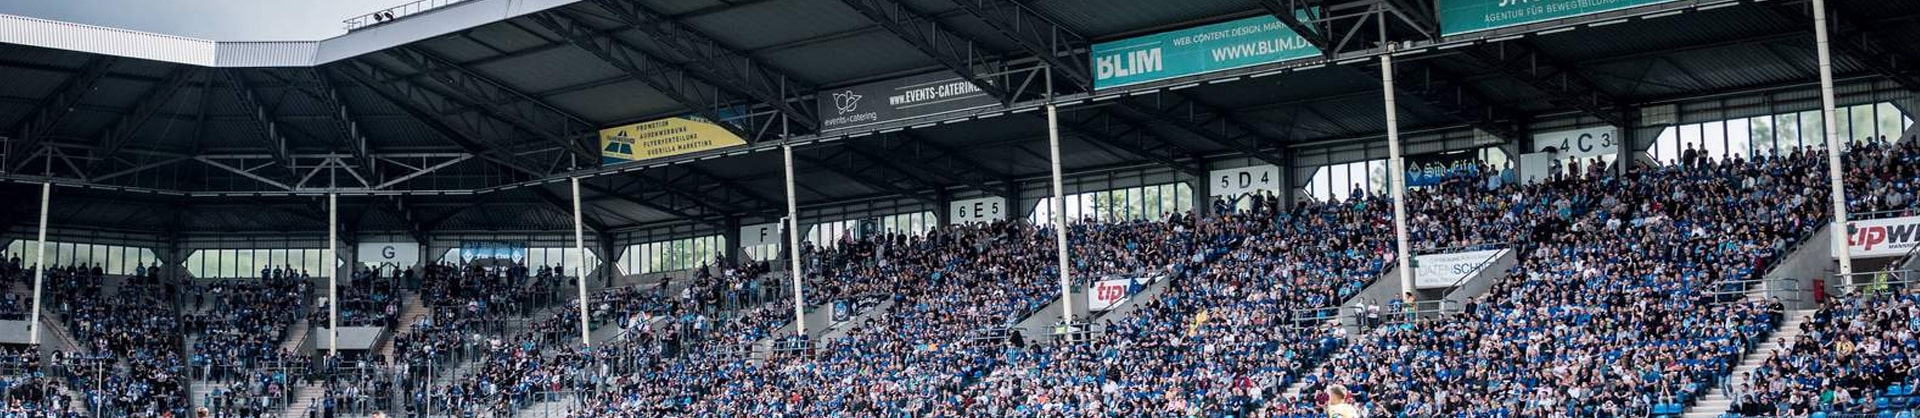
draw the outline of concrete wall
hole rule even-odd
[[[1839,294],[1839,280],[1833,279],[1836,263],[1830,247],[1832,239],[1831,231],[1824,222],[1811,237],[1803,241],[1762,277],[1766,280],[1767,297],[1778,297],[1792,309],[1807,309],[1815,306],[1812,296],[1815,279],[1825,279],[1828,295]]]
[[[371,350],[386,330],[384,327],[340,327],[338,341],[340,350]],[[328,329],[323,327],[314,328],[316,334],[315,348],[319,350],[326,350],[332,348],[332,342],[328,335]]]

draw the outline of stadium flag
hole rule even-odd
[[[1097,90],[1203,74],[1320,55],[1321,51],[1270,14],[1231,21],[1096,44],[1092,46],[1090,56]],[[1317,8],[1296,11],[1296,17],[1309,22],[1319,12]]]
[[[603,165],[613,165],[745,145],[745,140],[721,126],[699,117],[683,116],[615,127],[601,130],[599,134]]]
[[[1438,0],[1438,13],[1442,35],[1448,36],[1520,25],[1655,4],[1671,2],[1676,0]]]

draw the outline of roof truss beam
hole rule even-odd
[[[266,152],[271,156],[271,160],[284,168],[289,175],[294,175],[293,166],[288,150],[286,137],[282,134],[272,113],[247,85],[243,77],[235,70],[218,70],[224,80],[234,92],[235,98],[243,108],[248,110],[255,133],[255,139],[260,141]],[[285,184],[275,184],[280,187],[285,188]],[[244,175],[254,176],[249,171]]]
[[[954,0],[964,11],[981,20],[1005,37],[1012,40],[1026,52],[1044,62],[1057,73],[1064,76],[1082,91],[1092,91],[1093,78],[1085,60],[1081,59],[1076,50],[1090,44],[1084,37],[1056,23],[1043,14],[1013,0]]]
[[[719,110],[739,101],[715,85],[705,83],[688,71],[651,54],[628,45],[611,36],[597,36],[598,30],[560,11],[529,15],[536,23],[605,63],[624,73],[627,77],[640,82],[691,109],[696,114],[750,140],[758,140],[757,136],[729,122]]]
[[[1396,70],[1403,74],[1396,75],[1396,93],[1414,98],[1429,105],[1440,112],[1447,114],[1467,123],[1471,126],[1508,141],[1519,141],[1519,113],[1491,101],[1467,85],[1463,78],[1439,69],[1430,64],[1418,65],[1404,65],[1396,65]]]
[[[415,47],[409,46],[386,50],[387,55],[446,88],[450,97],[470,107],[480,109],[495,118],[529,135],[540,138],[587,161],[598,162],[599,154],[586,148],[578,137],[595,130],[595,125],[559,109],[546,104],[469,69]]]
[[[880,151],[889,156],[906,156],[914,159],[911,168],[916,168],[928,175],[947,178],[981,192],[1004,197],[1006,191],[1004,187],[993,187],[987,183],[994,182],[1006,183],[1010,181],[1005,174],[988,168],[973,158],[931,141],[910,131],[902,131],[890,135],[898,135],[898,138],[889,137],[883,141]]]
[[[1082,121],[1064,117],[1060,119],[1061,125],[1087,141],[1123,151],[1154,162],[1177,171],[1203,177],[1206,173],[1196,165],[1181,161],[1182,157],[1194,155],[1192,151],[1173,145],[1173,141],[1153,133],[1140,123],[1117,115],[1110,111],[1101,109],[1093,111],[1095,116]]]
[[[1132,100],[1124,100],[1122,104],[1134,111],[1165,122],[1214,143],[1276,166],[1285,167],[1290,165],[1285,157],[1273,151],[1283,140],[1268,135],[1252,124],[1245,121],[1225,110],[1199,101],[1187,92],[1173,92],[1174,101],[1157,100],[1168,95],[1155,95],[1154,103],[1142,103]],[[1261,141],[1272,143],[1275,147],[1262,148]],[[1239,134],[1229,134],[1228,131],[1239,131]]]
[[[992,55],[978,48],[975,42],[948,29],[938,21],[913,11],[898,0],[843,0],[841,1],[901,40],[934,59],[942,66],[974,84],[984,92],[1004,103],[1014,99],[1010,91],[989,81],[991,75],[1001,70],[979,64]]]
[[[92,58],[80,72],[71,76],[51,94],[43,99],[34,107],[34,111],[6,131],[19,133],[19,137],[26,141],[25,146],[14,148],[18,150],[32,150],[40,145],[66,116],[70,114],[86,95],[94,90],[117,61],[116,57],[97,55]],[[11,167],[25,159],[17,159],[13,161],[7,161],[7,167]]]
[[[1573,108],[1586,115],[1616,126],[1629,126],[1625,109],[1619,105],[1620,101],[1602,90],[1589,78],[1570,65],[1544,52],[1525,39],[1497,42],[1478,47],[1464,48],[1466,55],[1492,66],[1501,73],[1547,94],[1556,106]]]
[[[1920,91],[1920,69],[1915,69],[1915,58],[1899,52],[1891,46],[1898,37],[1882,34],[1883,29],[1871,20],[1845,10],[1840,2],[1832,2],[1827,4],[1831,35],[1831,46],[1873,72],[1888,78],[1910,91]],[[1780,1],[1769,3],[1774,11],[1797,22],[1803,22],[1810,27],[1813,19],[1811,2],[1795,2]]]
[[[489,139],[511,133],[509,129],[503,129],[492,124],[490,120],[468,114],[455,114],[449,111],[457,105],[441,95],[399,77],[373,64],[357,60],[350,60],[334,67],[342,74],[387,100],[461,148],[511,170],[523,173],[529,177],[543,177],[551,174],[554,170],[540,169],[541,165],[525,156],[507,150],[511,148]]]
[[[796,104],[801,102],[802,95],[814,89],[735,49],[721,43],[706,34],[685,25],[634,0],[592,0],[595,4],[612,12],[609,16],[627,26],[647,33],[656,42],[670,47],[688,67],[698,70],[692,73],[715,85],[729,89],[740,95],[749,97],[787,117],[790,121],[811,130],[818,130],[817,118]]]
[[[796,152],[796,159],[822,168],[877,191],[908,197],[931,205],[939,202],[934,197],[920,191],[937,189],[938,186],[900,170],[893,166],[870,154],[857,151],[850,146],[837,148],[823,156]],[[900,178],[915,184],[913,186],[903,186],[896,184],[887,178]]]
[[[110,123],[102,135],[95,154],[96,158],[87,171],[91,175],[108,166],[116,155],[130,142],[132,137],[149,121],[163,109],[182,90],[196,78],[204,77],[205,71],[188,66],[178,66],[161,83],[150,89],[139,98],[131,109],[121,114],[114,122]]]

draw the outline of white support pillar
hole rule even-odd
[[[579,324],[583,347],[591,347],[587,287],[586,251],[584,247],[584,235],[583,216],[580,181],[580,177],[572,177],[571,182],[571,189],[576,247],[575,272],[578,296],[578,306],[580,314]]]
[[[36,245],[36,254],[33,267],[34,271],[33,294],[29,328],[30,340],[30,345],[38,345],[40,341],[40,315],[43,304],[43,281],[46,269],[44,265],[46,251],[45,251],[48,227],[51,187],[51,182],[44,182],[42,188],[38,229]]]
[[[1389,148],[1389,172],[1396,246],[1396,261],[1403,295],[1414,295],[1416,288],[1411,263],[1410,247],[1406,223],[1406,169],[1401,149],[1401,140],[1397,123],[1397,109],[1392,61],[1393,46],[1389,44],[1386,54],[1381,55],[1381,73],[1384,95],[1387,136]]]
[[[1820,79],[1824,137],[1827,148],[1829,179],[1833,217],[1830,226],[1834,244],[1837,248],[1840,275],[1850,283],[1853,271],[1849,244],[1848,217],[1845,186],[1842,177],[1844,173],[1842,154],[1847,145],[1838,137],[1835,116],[1835,98],[1826,4],[1826,0],[1812,0],[1816,39],[1818,66]]]
[[[1068,226],[1064,206],[1062,169],[1059,130],[1057,119],[1057,106],[1050,103],[1046,107],[1047,112],[1052,188],[1053,193],[1052,206],[1057,251],[1062,307],[1062,319],[1069,325],[1068,332],[1072,332],[1071,325],[1075,319],[1075,312],[1071,290],[1071,277],[1067,231]]]
[[[808,330],[805,315],[806,304],[803,289],[803,277],[798,234],[801,234],[797,216],[796,186],[793,151],[792,146],[788,144],[782,146],[784,162],[785,186],[787,213],[785,224],[788,238],[790,266],[790,276],[793,292],[795,321],[798,335],[807,335]]]
[[[329,351],[329,356],[337,356],[339,348],[338,343],[339,330],[338,325],[339,316],[338,307],[340,303],[337,284],[339,274],[338,269],[338,220],[337,193],[328,193],[328,244],[325,258],[322,262],[328,277],[328,299],[329,313],[328,317]]]

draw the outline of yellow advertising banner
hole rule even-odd
[[[670,118],[604,129],[600,131],[600,142],[603,164],[608,165],[646,160],[744,145],[745,141],[737,135],[720,126],[699,118],[687,117]]]

